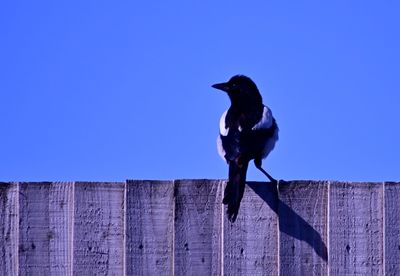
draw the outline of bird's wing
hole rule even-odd
[[[278,138],[278,134],[279,130],[274,118],[272,124],[269,128],[261,128],[252,130],[248,132],[242,134],[240,142],[240,151],[244,153],[251,159],[262,159],[266,158],[273,149]]]
[[[264,105],[262,117],[257,121],[248,127],[234,127],[236,126],[228,127],[226,124],[226,118],[228,110],[223,113],[220,120],[220,131],[217,142],[218,152],[221,157],[228,162],[234,160],[242,154],[246,155],[250,160],[257,157],[264,158],[271,152],[278,138],[278,127],[270,109]]]
[[[217,140],[217,144],[218,152],[221,157],[228,162],[237,158],[240,153],[240,146],[241,132],[240,128],[233,126],[228,126],[226,122],[226,117],[228,113],[227,109],[222,115],[220,119],[219,130],[219,135]]]
[[[252,128],[252,130],[264,129],[268,129],[272,127],[274,119],[271,111],[267,106],[264,106],[262,115],[261,120],[258,121]]]
[[[226,110],[221,116],[219,124],[219,127],[220,135],[225,136],[227,136],[229,131],[229,127],[227,126],[226,125],[226,116],[228,112],[228,110]]]
[[[263,113],[261,118],[251,129],[251,131],[243,132],[241,138],[241,151],[245,152],[252,158],[258,158],[262,159],[267,157],[269,153],[273,150],[275,144],[279,137],[278,136],[279,129],[270,109],[266,106],[264,106]]]

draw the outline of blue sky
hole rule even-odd
[[[266,169],[277,179],[319,179],[361,181],[400,180],[400,127],[398,110],[400,105],[400,2],[394,1],[163,1],[3,1],[0,5],[0,156],[0,181],[73,180],[177,179],[182,178],[227,178],[227,167],[217,154],[216,145],[219,117],[230,104],[226,95],[210,87],[213,83],[225,81],[235,74],[246,74],[256,82],[263,96],[265,104],[269,105],[280,127],[280,139],[275,149],[264,163]],[[248,180],[264,180],[264,176],[250,166]]]

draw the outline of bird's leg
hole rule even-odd
[[[275,179],[262,168],[262,160],[260,158],[256,158],[255,160],[254,158],[254,163],[256,168],[260,170],[270,181],[270,182],[275,183],[277,183],[277,180]]]

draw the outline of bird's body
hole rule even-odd
[[[239,122],[237,127],[231,127],[237,123],[234,122],[226,123],[233,119],[227,118],[227,114],[229,109],[222,114],[220,121],[220,134],[217,139],[218,153],[225,161],[234,160],[239,154],[246,154],[251,159],[259,158],[263,159],[267,157],[269,153],[273,150],[275,143],[278,139],[278,128],[275,120],[272,115],[271,111],[267,106],[263,106],[263,110],[261,119],[255,123],[252,123],[250,129],[243,128]]]
[[[261,95],[253,81],[247,77],[240,75],[232,77],[227,83],[214,84],[213,87],[227,92],[231,100],[231,105],[229,109],[222,114],[220,121],[220,132],[217,143],[219,155],[229,164],[229,178],[224,195],[223,203],[228,205],[227,213],[229,221],[234,222],[237,216],[244,190],[248,165],[251,160],[254,160],[256,167],[266,174],[270,180],[275,181],[272,177],[261,168],[262,159],[266,158],[273,149],[278,138],[278,127],[270,109],[263,104]]]

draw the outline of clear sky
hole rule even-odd
[[[227,167],[217,154],[216,145],[219,117],[230,104],[225,94],[210,87],[213,83],[225,81],[235,74],[246,74],[256,82],[267,105],[271,108],[280,128],[280,139],[275,149],[264,163],[265,169],[278,179],[317,179],[363,181],[400,180],[400,2],[393,0],[372,1],[360,0],[309,1],[137,1],[7,1],[0,2],[0,181],[70,180],[117,181],[133,179],[227,178]],[[264,176],[251,166],[248,175],[248,180],[264,180]]]

